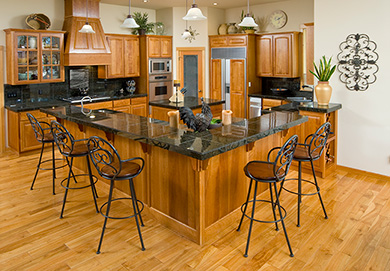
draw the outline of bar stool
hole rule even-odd
[[[144,226],[141,215],[141,213],[144,208],[144,204],[137,199],[135,190],[134,188],[133,179],[142,172],[144,165],[144,160],[140,157],[136,157],[122,161],[114,146],[104,139],[93,135],[88,141],[88,147],[90,151],[90,157],[100,176],[110,181],[110,187],[108,201],[100,207],[100,213],[105,217],[97,252],[99,255],[108,218],[113,219],[125,219],[135,217],[137,227],[141,245],[143,252],[145,249],[139,224],[138,217],[142,226]],[[115,201],[119,201],[122,200],[132,200],[133,214],[128,216],[116,217],[110,216],[111,203]],[[113,199],[113,190],[115,185],[115,181],[122,181],[127,179],[129,182],[131,197],[119,198]],[[107,206],[105,214],[103,214],[103,208]],[[135,163],[136,160],[139,160],[141,164]],[[141,210],[139,207],[138,202],[141,206]]]
[[[55,144],[53,136],[50,129],[50,124],[46,122],[39,122],[31,113],[26,113],[34,132],[36,138],[38,142],[42,144],[39,160],[32,184],[31,185],[30,190],[32,190],[38,174],[39,170],[52,170],[52,192],[55,196],[55,187],[56,169],[62,168],[67,165],[56,166],[55,161],[63,161],[64,159],[55,158],[54,144]],[[42,157],[45,145],[50,142],[52,146],[52,158],[42,161]],[[41,168],[41,165],[48,162],[52,162],[52,167],[48,168]],[[42,124],[48,127],[46,128],[42,128]]]
[[[302,196],[309,196],[318,194],[321,205],[326,219],[328,218],[322,198],[320,193],[320,189],[318,185],[314,168],[313,161],[318,160],[321,156],[325,147],[330,133],[331,125],[328,121],[318,128],[316,132],[306,137],[304,144],[298,143],[297,148],[294,154],[293,160],[298,161],[298,178],[287,179],[282,182],[281,187],[279,192],[281,192],[281,189],[285,190],[290,193],[298,195],[298,203],[297,222],[297,226],[300,227],[300,205],[302,201]],[[301,162],[310,162],[313,176],[315,182],[303,179],[302,178],[302,169]],[[316,188],[316,192],[312,193],[302,193],[302,182],[313,184]],[[284,187],[284,182],[287,181],[292,181],[290,180],[298,181],[298,192],[292,191]]]
[[[288,172],[298,141],[298,136],[294,135],[287,140],[282,147],[276,147],[270,150],[268,154],[267,161],[252,161],[247,164],[244,169],[245,175],[251,179],[246,201],[241,207],[242,215],[237,231],[240,231],[244,216],[250,219],[249,229],[245,253],[244,256],[248,258],[248,253],[253,221],[265,223],[275,223],[276,230],[278,230],[278,222],[281,222],[291,257],[294,256],[288,237],[284,222],[284,218],[286,217],[286,210],[280,205],[279,198],[279,194],[277,190],[277,182],[283,181]],[[256,202],[271,203],[274,220],[260,220],[255,218],[255,208]],[[269,183],[270,200],[264,200],[256,199],[258,183]],[[246,212],[249,202],[252,202],[252,209],[250,217]],[[253,200],[249,200],[252,188],[253,181],[255,181]],[[275,150],[279,150],[276,155],[275,160],[271,162],[271,155]],[[277,219],[275,209],[277,206],[280,219]],[[272,190],[274,190],[275,196],[275,201],[274,199]]]
[[[56,121],[51,121],[51,130],[55,141],[61,153],[66,159],[69,169],[68,177],[61,181],[61,186],[65,188],[65,190],[62,208],[60,218],[63,218],[63,215],[68,192],[68,190],[72,189],[81,189],[91,187],[94,202],[96,211],[98,213],[98,208],[96,200],[98,196],[96,191],[95,184],[97,181],[97,177],[92,175],[92,173],[89,158],[89,151],[87,145],[87,139],[75,140],[73,136],[69,132],[63,125]],[[88,170],[88,174],[79,174],[75,175],[72,170],[73,163],[73,159],[77,157],[85,157],[87,161]],[[80,177],[82,176],[89,176],[89,184],[84,186],[76,187],[71,187],[70,182],[71,176],[76,184],[77,182],[76,177]]]

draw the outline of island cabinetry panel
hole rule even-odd
[[[298,77],[299,75],[299,34],[298,32],[288,32],[290,33],[271,34],[263,35],[256,37],[257,61],[257,75],[263,77]]]
[[[20,153],[41,148],[42,144],[37,141],[32,127],[28,119],[26,114],[30,113],[40,122],[46,122],[50,124],[51,120],[55,120],[55,118],[48,115],[37,110],[30,111],[24,112],[15,112],[8,110],[7,114],[8,126],[8,146]],[[49,127],[43,125],[43,128]]]
[[[64,60],[64,31],[31,30],[13,29],[5,29],[6,35],[6,45],[7,55],[6,59],[7,71],[7,83],[12,85],[44,83],[62,82],[65,80],[63,58]]]
[[[172,56],[172,37],[170,36],[159,36],[155,35],[157,36],[147,36],[148,52],[148,57],[151,58],[171,58]]]
[[[128,35],[105,34],[111,51],[111,65],[99,66],[98,69],[98,78],[120,78],[135,77],[140,76],[140,61],[139,40],[138,36]]]

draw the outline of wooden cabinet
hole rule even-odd
[[[61,82],[65,80],[64,74],[63,55],[64,31],[33,30],[11,29],[5,29],[6,34],[7,66],[7,83],[12,85]]]
[[[244,35],[239,34],[237,35],[227,35],[211,36],[209,41],[211,47],[232,47],[237,46],[241,47],[243,46],[247,46],[248,42],[247,43],[248,38]]]
[[[262,101],[262,109],[265,110],[263,109],[268,109],[273,107],[282,105],[282,100],[278,99],[269,99],[263,98]]]
[[[140,76],[140,61],[139,40],[138,36],[128,35],[123,35],[107,34],[106,37],[108,41],[111,51],[111,65],[101,66],[98,67],[98,78],[120,78],[135,77]]]
[[[113,108],[113,104],[112,101],[107,101],[105,102],[88,103],[84,103],[83,106],[85,108],[94,110],[101,109],[111,109]],[[80,106],[82,105],[77,105]]]
[[[299,66],[298,64],[299,50],[298,46],[299,42],[299,32],[290,32],[288,33],[284,33],[261,35],[256,38],[257,60],[257,75],[264,77],[299,77]]]
[[[8,118],[8,146],[20,153],[41,148],[42,144],[36,140],[35,134],[28,119],[26,114],[30,113],[40,122],[46,122],[50,124],[51,120],[55,120],[55,118],[43,113],[38,110],[23,112],[18,113],[13,111],[8,110],[7,114]],[[42,125],[42,128],[46,128],[49,126]]]
[[[223,97],[221,97],[222,89],[222,83],[221,79],[222,73],[221,59],[211,59],[211,74],[210,78],[211,84],[210,90],[211,98],[219,100]]]
[[[233,117],[245,118],[246,114],[245,113],[245,100],[246,102],[245,91],[245,60],[239,59],[231,59],[230,62],[230,108],[233,112]]]
[[[137,98],[132,98],[131,100],[130,113],[136,115],[147,117],[148,116],[148,112],[147,97],[139,97]]]
[[[172,37],[170,36],[149,36],[147,37],[148,49],[148,57],[151,58],[171,58],[172,56]]]

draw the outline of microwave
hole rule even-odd
[[[172,67],[171,62],[172,62],[171,59],[164,59],[158,58],[160,59],[149,59],[149,74],[155,74],[170,73],[172,72],[171,67]]]

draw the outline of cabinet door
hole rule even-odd
[[[123,39],[122,37],[110,36],[109,39],[109,44],[111,52],[111,64],[107,66],[107,73],[108,71],[107,77],[110,78],[117,78],[124,77],[124,67],[123,50],[124,52],[123,43]]]
[[[230,62],[230,92],[231,108],[234,117],[238,117],[245,118],[246,114],[245,109],[245,87],[246,89],[245,82],[245,60],[232,59]]]
[[[136,115],[147,117],[147,105],[145,104],[134,104],[136,105],[131,105],[131,108],[130,113]]]
[[[161,57],[171,58],[172,56],[172,38],[170,37],[161,37]]]
[[[59,34],[41,34],[40,38],[41,44],[41,59],[42,67],[40,72],[41,82],[57,82],[64,81],[64,70],[62,62],[63,61],[62,52],[63,36]]]
[[[257,75],[260,76],[273,76],[273,63],[272,42],[272,35],[265,35],[263,36],[257,37],[256,41],[257,57]]]
[[[35,136],[35,134],[31,125],[29,121],[21,121],[20,124],[20,152],[22,152],[37,149],[41,147],[42,143],[38,142]],[[36,119],[40,122],[45,121],[43,122],[47,122],[48,118],[44,118],[42,119]]]
[[[246,46],[247,44],[247,36],[228,36],[228,45],[231,46]]]
[[[84,104],[83,107],[85,108],[94,110],[99,109],[111,109],[113,108],[112,104],[113,105],[112,101],[108,101],[106,102],[102,102],[92,103]]]
[[[126,37],[123,39],[124,45],[124,73],[125,77],[139,76],[140,74],[140,56],[139,45],[139,41],[138,37]]]
[[[149,37],[148,40],[148,53],[149,57],[153,58],[154,57],[161,57],[161,42],[160,38],[156,37]]]
[[[291,34],[278,34],[274,36],[274,53],[273,57],[274,61],[274,77],[292,77],[292,53]]]
[[[40,55],[39,51],[40,45],[40,38],[39,34],[31,33],[16,33],[14,43],[16,46],[16,56],[14,60],[10,60],[16,62],[16,78],[13,78],[15,83],[20,84],[38,83],[41,79],[40,64]]]
[[[228,40],[226,36],[222,36],[218,37],[210,37],[209,43],[210,41],[210,47],[226,47],[227,45],[227,40]]]
[[[211,79],[210,77],[211,83],[211,98],[221,100],[222,87],[221,84],[222,84],[221,79],[221,59],[212,59],[211,62]]]

